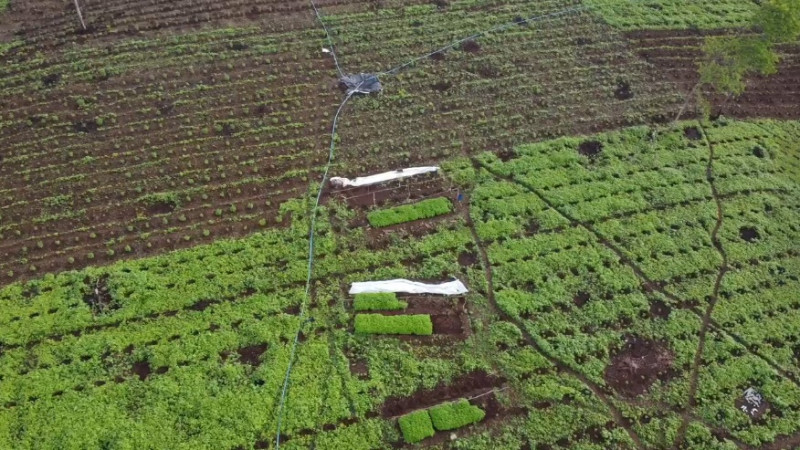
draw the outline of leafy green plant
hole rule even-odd
[[[384,227],[416,220],[429,218],[448,213],[452,210],[452,204],[448,198],[441,197],[421,201],[413,204],[403,205],[388,209],[373,211],[368,214],[368,219],[370,224],[375,227]]]
[[[431,418],[427,410],[420,410],[405,415],[399,418],[398,422],[405,441],[408,443],[415,443],[434,435],[435,431],[432,424]]]
[[[484,418],[485,412],[477,406],[472,405],[465,399],[461,399],[457,401],[440,405],[430,408],[429,412],[434,427],[438,430],[450,430],[459,428],[473,423],[478,422]]]
[[[434,332],[430,316],[425,314],[419,315],[408,315],[386,316],[378,314],[358,314],[355,318],[355,329],[356,333],[365,334],[396,334],[419,335],[430,335]]]
[[[357,311],[382,310],[401,310],[407,308],[407,303],[403,301],[398,300],[395,293],[369,293],[365,294],[357,294],[354,299],[354,309]]]

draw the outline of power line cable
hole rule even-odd
[[[344,77],[344,73],[339,64],[337,56],[335,51],[335,47],[330,33],[315,2],[312,0],[310,0],[313,9],[318,20],[322,26],[326,34],[326,38],[328,42],[330,47],[330,51],[332,55],[338,72],[340,77]]]
[[[403,69],[435,54],[443,52],[452,48],[462,43],[482,36],[492,32],[503,31],[511,27],[529,23],[538,22],[590,9],[590,6],[586,5],[585,6],[569,8],[541,15],[533,16],[526,19],[517,20],[505,23],[485,30],[452,42],[445,46],[423,55],[414,58],[395,67],[379,73],[378,75],[392,75]]]

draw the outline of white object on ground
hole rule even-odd
[[[370,185],[380,183],[391,180],[404,178],[431,172],[435,172],[439,170],[439,166],[430,166],[426,167],[417,167],[401,169],[389,172],[381,173],[364,177],[358,177],[352,180],[340,177],[332,177],[330,180],[331,185],[338,187],[357,187]]]
[[[332,52],[328,49],[323,47],[322,50],[323,53],[329,53]]]
[[[459,280],[450,281],[437,284],[429,284],[411,281],[406,279],[393,279],[393,280],[358,282],[352,283],[349,294],[370,293],[399,293],[424,294],[459,295],[469,292],[466,286]]]

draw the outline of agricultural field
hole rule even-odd
[[[81,1],[87,29],[82,29],[71,0],[0,1],[0,303],[0,449],[371,449],[398,448],[514,449],[800,449],[800,199],[800,46],[781,44],[779,72],[750,79],[745,93],[734,98],[705,91],[711,115],[703,117],[693,96],[704,37],[754,33],[744,28],[759,3],[748,0],[430,0]],[[350,292],[353,283],[396,279],[433,283],[461,281],[469,292],[453,295]],[[322,182],[332,176],[353,178],[425,164],[442,170],[369,186],[345,187]],[[371,95],[344,93],[338,73],[376,73],[384,89]]]

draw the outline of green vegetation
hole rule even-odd
[[[777,44],[796,41],[800,35],[800,0],[765,0],[757,9],[750,20],[749,27],[761,32],[754,36],[715,36],[707,37],[703,48],[704,58],[700,66],[700,83],[706,84],[723,93],[730,95],[740,95],[745,89],[745,77],[752,74],[770,75],[776,73],[779,56],[776,49]]]
[[[452,204],[449,199],[442,197],[428,199],[412,204],[403,205],[387,209],[369,212],[368,217],[369,223],[374,227],[384,227],[403,223],[423,219],[427,219],[452,212]]]
[[[356,294],[354,300],[354,309],[357,311],[384,310],[401,310],[407,308],[407,303],[403,301],[398,300],[395,293],[370,293],[366,294]]]
[[[433,334],[433,327],[430,316],[425,314],[386,316],[378,314],[357,314],[355,317],[355,329],[356,333],[367,334],[394,334],[417,335],[425,336]]]
[[[706,29],[739,27],[747,24],[756,6],[752,0],[641,0],[625,1],[607,0],[586,0],[584,3],[590,6],[610,24],[623,30],[646,29],[676,29],[693,28]]]
[[[460,399],[457,401],[436,406],[429,409],[429,413],[434,427],[439,431],[456,429],[480,421],[485,417],[485,412],[477,406],[472,405],[465,399]]]
[[[399,418],[398,422],[405,441],[408,443],[415,443],[420,441],[435,434],[430,415],[427,410],[420,410],[405,415]]]
[[[722,448],[712,430],[722,430],[753,448],[800,431],[800,388],[772,367],[795,371],[797,328],[785,325],[795,317],[800,260],[796,251],[800,168],[800,122],[719,120],[708,124],[684,122],[652,139],[646,126],[588,136],[559,138],[515,147],[502,159],[492,152],[446,165],[468,189],[470,216],[479,240],[474,239],[470,225],[458,217],[420,237],[388,240],[382,247],[371,246],[364,229],[335,230],[342,204],[331,204],[318,214],[314,294],[306,306],[307,315],[287,400],[284,433],[291,436],[285,448],[383,448],[403,440],[396,422],[380,415],[386,402],[457,381],[465,374],[479,369],[504,378],[507,389],[494,394],[504,407],[528,409],[528,414],[508,414],[493,423],[490,437],[481,422],[457,434],[460,447],[513,449],[569,443],[568,447],[636,448],[627,429],[614,423],[609,403],[623,411],[644,448],[673,447],[686,406],[702,320],[722,259],[712,240],[718,211],[706,173],[711,144],[714,150],[713,175],[724,214],[718,233],[731,269],[723,276],[699,374],[695,420],[687,426],[686,448]],[[0,448],[44,449],[121,447],[223,448],[275,441],[275,411],[304,292],[309,217],[306,202],[294,201],[282,208],[292,219],[287,227],[150,257],[40,277],[0,288],[0,374]],[[351,331],[352,310],[342,288],[352,281],[381,278],[429,279],[456,273],[471,289],[465,301],[472,332],[466,341],[440,335],[410,340],[356,336]],[[627,335],[645,336],[670,348],[671,378],[653,381],[645,394],[630,400],[603,376]],[[754,386],[773,408],[765,421],[752,421],[735,406],[745,388]],[[459,255],[484,249],[492,267],[495,308],[483,293],[489,289],[481,266],[460,267]],[[384,331],[397,325],[412,333],[405,316],[360,315],[355,320]],[[590,159],[577,152],[584,141],[599,141],[602,150]],[[91,294],[97,286],[106,287],[112,301],[92,307]],[[595,396],[584,380],[608,392],[609,404]],[[584,378],[575,378],[551,361],[561,361]],[[421,331],[431,332],[431,319],[423,315]],[[700,139],[690,139],[684,129],[698,128]],[[548,357],[525,342],[532,338]],[[357,361],[369,369],[357,372]]]

